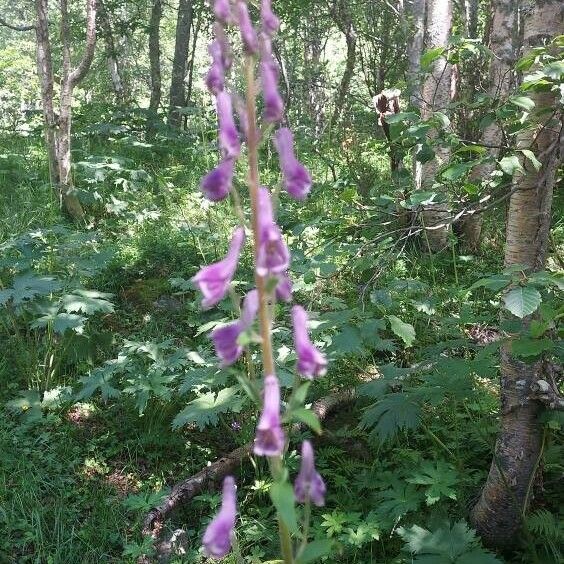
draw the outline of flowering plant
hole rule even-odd
[[[260,0],[260,25],[253,25],[246,0],[212,0],[211,5],[215,14],[214,39],[208,49],[213,62],[206,78],[207,87],[214,97],[218,119],[218,137],[221,159],[218,165],[202,179],[201,188],[205,197],[214,202],[226,199],[231,194],[241,224],[233,233],[227,254],[221,261],[205,267],[192,279],[203,295],[202,308],[214,307],[228,294],[248,232],[252,233],[254,257],[254,288],[244,298],[238,320],[215,329],[211,335],[221,366],[229,366],[238,361],[249,345],[243,334],[251,328],[258,317],[263,377],[260,383],[250,376],[244,382],[249,395],[259,403],[260,410],[253,449],[254,454],[268,459],[273,481],[271,496],[277,510],[282,557],[285,563],[294,563],[300,559],[308,545],[311,504],[323,505],[326,487],[314,464],[314,451],[310,442],[304,440],[301,450],[301,467],[292,487],[284,461],[289,442],[283,424],[292,418],[291,410],[302,409],[308,387],[297,377],[286,408],[282,403],[272,348],[272,313],[276,301],[292,302],[292,286],[289,274],[291,257],[282,232],[276,221],[274,197],[270,189],[260,184],[258,151],[260,144],[268,141],[266,131],[276,127],[273,143],[279,157],[283,186],[290,197],[303,201],[311,189],[312,177],[295,155],[293,135],[289,128],[280,126],[284,116],[284,104],[278,89],[278,67],[272,52],[272,40],[280,25],[269,0]],[[234,478],[229,476],[224,479],[222,508],[207,528],[203,538],[204,552],[214,558],[222,558],[233,548],[242,562],[234,531],[236,523],[236,487]],[[307,327],[308,315],[300,305],[292,307],[293,330],[297,360],[297,373],[308,381],[325,374],[327,361],[310,339]],[[227,32],[228,27],[238,27],[241,39],[246,90],[243,101],[228,89],[230,71],[235,63]],[[249,226],[233,182],[235,167],[244,147],[248,166],[248,186],[251,205]],[[296,501],[305,505],[300,544],[293,542],[299,531],[293,508]],[[257,101],[262,92],[262,100],[262,130],[257,120]],[[260,74],[260,92],[255,78],[257,66]],[[233,112],[236,108],[238,116],[238,125]]]

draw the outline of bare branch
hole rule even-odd
[[[11,24],[4,19],[5,18],[0,17],[0,25],[8,28],[15,31],[21,32],[34,30],[36,25],[32,24],[26,25],[27,24],[17,25]]]
[[[80,82],[86,75],[91,65],[94,55],[96,40],[96,0],[87,0],[86,42],[85,49],[82,59],[79,64],[71,73],[69,78],[72,86],[74,86]]]

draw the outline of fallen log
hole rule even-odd
[[[171,492],[162,503],[151,509],[144,520],[143,535],[150,536],[156,540],[162,528],[165,519],[176,507],[191,500],[209,486],[219,484],[224,477],[232,472],[242,463],[243,459],[251,453],[252,443],[237,448],[205,468],[174,486]],[[322,421],[339,406],[351,402],[356,396],[354,388],[335,392],[313,403],[312,409],[318,417]],[[297,424],[292,427],[293,431],[298,430],[304,426],[301,424]]]

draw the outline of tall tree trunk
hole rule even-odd
[[[106,50],[106,60],[109,74],[114,92],[116,102],[121,105],[125,103],[127,98],[123,78],[123,72],[117,49],[115,43],[114,35],[110,18],[106,8],[102,0],[98,0],[98,13],[100,25],[103,34]]]
[[[169,97],[169,113],[168,122],[172,127],[180,128],[182,123],[182,113],[178,110],[184,107],[186,102],[185,93],[185,80],[187,72],[187,68],[193,12],[193,7],[192,0],[179,0],[176,29],[175,49],[173,61],[171,83]]]
[[[431,72],[427,74],[423,83],[421,113],[423,119],[427,119],[436,111],[445,112],[450,102],[451,94],[451,74],[452,70],[445,57],[439,57],[432,63]],[[430,49],[446,47],[451,33],[452,21],[452,0],[427,0],[425,40],[425,48]],[[438,252],[447,246],[450,229],[448,225],[443,225],[449,213],[447,204],[440,203],[427,206],[422,215],[425,226],[428,230],[426,234],[430,252]],[[441,164],[447,162],[450,156],[450,148],[438,145],[435,149],[436,157],[421,165],[421,188],[430,189],[434,183],[436,174]]]
[[[539,419],[541,404],[531,398],[532,388],[542,374],[542,363],[526,364],[512,356],[509,346],[503,346],[501,354],[501,429],[496,443],[494,458],[480,498],[471,515],[472,522],[487,545],[501,547],[514,546],[521,524],[522,516],[528,509],[532,484],[540,457],[542,428]],[[562,114],[551,117],[549,123],[541,123],[520,133],[517,142],[518,149],[533,149],[542,164],[538,172],[527,162],[522,163],[526,173],[516,180],[519,189],[511,195],[507,224],[505,266],[521,264],[529,271],[542,270],[545,264],[550,228],[552,195],[557,171],[562,159],[564,142]],[[561,34],[564,30],[563,21],[564,10],[560,0],[544,0],[540,2],[529,2],[524,11],[524,40],[525,52],[540,44],[549,35]],[[547,120],[547,112],[555,107],[556,101],[552,92],[532,93],[540,120]],[[523,320],[524,329],[531,322],[530,317]]]
[[[410,104],[416,108],[420,108],[420,73],[421,69],[420,60],[423,50],[425,31],[426,0],[410,0],[407,5],[407,12],[410,20],[411,26],[408,37],[407,48],[408,61],[407,80],[407,87]]]
[[[506,97],[514,84],[514,77],[512,69],[516,56],[516,38],[517,0],[498,0],[493,3],[494,7],[490,29],[490,42],[489,47],[493,55],[490,63],[488,92],[492,99],[502,99]],[[480,140],[487,148],[491,161],[480,164],[473,171],[470,177],[471,182],[478,182],[489,179],[496,166],[495,160],[499,157],[499,147],[502,142],[502,132],[497,122],[494,121],[483,130]],[[479,250],[483,219],[482,214],[465,217],[460,223],[461,247],[468,252],[474,253]]]
[[[35,27],[37,47],[37,68],[41,86],[41,93],[46,145],[49,166],[50,184],[56,191],[60,199],[61,195],[59,188],[59,177],[56,138],[56,129],[57,125],[54,108],[54,88],[53,67],[48,24],[48,0],[36,0],[35,5],[37,22]]]
[[[351,14],[346,7],[344,2],[340,2],[336,12],[335,18],[340,31],[344,34],[347,48],[345,69],[338,88],[333,114],[331,118],[331,125],[333,126],[338,124],[343,109],[355,68],[357,51],[357,35],[353,23]]]
[[[154,124],[157,119],[158,111],[161,101],[162,91],[161,68],[160,27],[162,16],[162,0],[154,0],[152,7],[149,25],[149,46],[150,78],[151,90],[150,97],[149,110],[147,118],[147,135],[150,137],[154,136]]]
[[[192,17],[192,33],[190,53],[187,75],[186,87],[185,104],[189,104],[192,98],[194,74],[196,51],[200,31],[202,26],[203,18],[203,2],[197,2],[193,9],[194,13]],[[188,116],[184,116],[184,121],[185,127]]]

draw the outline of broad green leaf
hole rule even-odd
[[[543,69],[543,71],[546,75],[555,80],[560,80],[564,74],[564,60],[558,60],[557,61],[553,61],[546,65]]]
[[[391,329],[394,333],[404,341],[407,347],[411,346],[416,337],[415,329],[412,325],[404,322],[399,318],[395,316],[391,315],[387,317],[390,323]]]
[[[525,157],[529,160],[537,172],[542,167],[542,163],[537,159],[535,155],[532,151],[527,149],[526,149],[521,150],[521,151]]]
[[[456,499],[456,492],[455,488],[459,481],[458,475],[453,466],[440,460],[436,462],[425,461],[420,465],[411,477],[407,479],[407,482],[418,485],[427,486],[425,493],[427,505],[433,505],[442,498]]]
[[[524,170],[519,159],[516,155],[513,155],[502,158],[499,162],[500,167],[505,174],[512,176],[517,172],[524,173]]]
[[[535,102],[531,98],[524,96],[512,96],[508,99],[511,103],[525,110],[530,112],[535,106]]]
[[[82,290],[78,289],[69,294],[64,295],[62,299],[62,306],[65,311],[70,313],[79,312],[89,315],[93,314],[97,312],[108,313],[114,312],[114,306],[109,300],[112,296],[112,294],[89,290]]]
[[[7,402],[6,407],[13,413],[19,415],[23,415],[26,421],[31,423],[42,419],[43,418],[41,397],[39,392],[35,390],[27,390],[20,392],[20,397]]]
[[[296,564],[307,564],[315,561],[324,556],[328,555],[331,551],[332,543],[331,539],[321,539],[309,542],[300,556],[296,561]]]
[[[423,68],[427,68],[445,52],[445,47],[438,47],[429,49],[421,56],[420,63]]]
[[[291,411],[291,417],[303,423],[312,429],[315,433],[319,434],[323,433],[319,419],[315,413],[310,409],[302,408],[298,408]]]
[[[530,286],[519,286],[510,290],[503,296],[503,300],[506,309],[519,318],[523,318],[535,312],[541,303],[542,298],[538,290]]]
[[[441,174],[444,179],[449,181],[453,181],[459,179],[470,171],[474,165],[474,163],[456,163],[449,166],[443,170]]]
[[[239,394],[239,389],[237,385],[229,388],[225,388],[219,391],[217,395],[213,392],[206,393],[198,397],[189,403],[174,419],[172,425],[174,431],[185,425],[192,423],[196,424],[201,431],[208,425],[216,425],[219,420],[219,416],[224,413],[229,412],[239,413],[243,407],[244,399]]]
[[[373,428],[379,440],[383,442],[393,437],[399,430],[406,429],[414,429],[418,427],[421,419],[421,407],[411,399],[407,393],[392,393],[388,394],[371,406],[368,407],[363,415],[361,422],[364,427],[369,428]]]
[[[270,495],[273,503],[280,517],[290,531],[295,532],[298,530],[297,517],[295,507],[295,498],[293,488],[291,484],[287,482],[274,482],[270,489]]]
[[[468,290],[470,292],[478,288],[483,287],[496,292],[506,287],[511,281],[511,276],[502,274],[496,274],[479,280],[473,284]]]
[[[51,314],[40,317],[33,321],[30,325],[31,328],[41,328],[45,327],[49,324],[52,324],[54,333],[63,334],[69,329],[73,330],[77,333],[82,334],[87,318],[78,314],[60,313],[53,315]]]
[[[522,357],[534,357],[554,348],[554,343],[549,339],[534,339],[526,337],[520,337],[522,338],[511,340],[511,351],[515,356]]]

